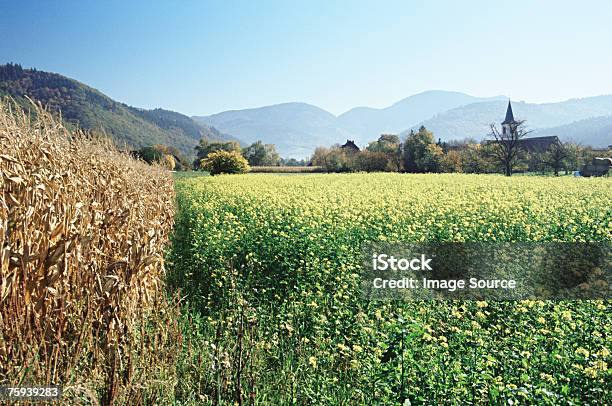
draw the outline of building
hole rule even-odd
[[[514,117],[510,99],[509,99],[505,118],[502,124],[502,131],[503,135],[509,135],[513,133],[517,128],[520,123],[515,120]]]
[[[518,148],[530,153],[543,153],[550,150],[552,146],[562,144],[557,136],[542,136],[538,137],[520,138],[516,144]],[[509,100],[504,121],[502,123],[502,135],[504,139],[500,142],[509,142],[511,136],[517,129],[521,122],[516,120],[514,117],[511,101]],[[494,143],[499,141],[493,140],[487,142],[490,143]]]
[[[341,150],[342,149],[348,152],[358,152],[361,150],[360,149],[355,143],[353,140],[347,140],[345,144],[341,146]]]
[[[560,145],[561,143],[557,136],[542,136],[540,137],[534,137],[526,138],[519,140],[519,147],[527,152],[532,153],[542,153],[550,150],[553,145]]]

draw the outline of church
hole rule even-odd
[[[523,138],[518,141],[518,147],[530,153],[542,153],[548,151],[554,144],[560,144],[560,139],[556,136],[543,136],[539,137],[535,137]],[[522,122],[515,120],[511,102],[509,99],[504,120],[501,124],[502,126],[502,136],[509,137],[513,132],[517,131],[517,129]]]

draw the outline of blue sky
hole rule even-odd
[[[293,101],[309,102],[337,114],[355,106],[384,107],[404,97],[430,89],[456,90],[479,96],[507,95],[517,100],[539,102],[612,93],[612,1],[494,1],[304,1],[55,1],[0,0],[0,63],[17,62],[25,66],[57,72],[89,84],[117,100],[143,108],[163,107],[194,115]]]

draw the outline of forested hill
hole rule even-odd
[[[10,96],[23,106],[30,104],[25,96],[40,102],[55,112],[61,112],[64,121],[72,125],[77,125],[85,129],[101,130],[112,137],[119,146],[126,145],[134,149],[155,144],[163,144],[177,148],[188,155],[193,154],[193,148],[203,136],[216,140],[236,139],[219,132],[214,128],[196,122],[189,117],[176,112],[160,109],[148,110],[136,108],[113,100],[99,91],[75,80],[57,74],[31,69],[23,69],[19,64],[0,65],[0,96]]]

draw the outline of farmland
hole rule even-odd
[[[182,403],[321,404],[392,404],[409,400],[413,404],[464,403],[610,403],[610,303],[606,301],[519,301],[369,302],[359,295],[360,246],[369,241],[411,242],[426,241],[558,241],[575,242],[612,240],[611,182],[607,179],[541,178],[531,177],[509,178],[481,175],[406,175],[384,174],[310,175],[306,176],[242,175],[177,179],[177,214],[172,248],[168,256],[170,286],[181,289],[183,297],[183,347],[177,367],[177,401]]]
[[[0,384],[5,385],[62,385],[62,404],[145,404],[167,402],[172,394],[175,346],[177,335],[175,304],[167,299],[164,282],[165,272],[163,256],[173,224],[174,198],[172,179],[168,172],[139,162],[120,152],[105,140],[79,130],[70,131],[47,111],[32,103],[33,118],[11,101],[0,100],[0,259]]]

